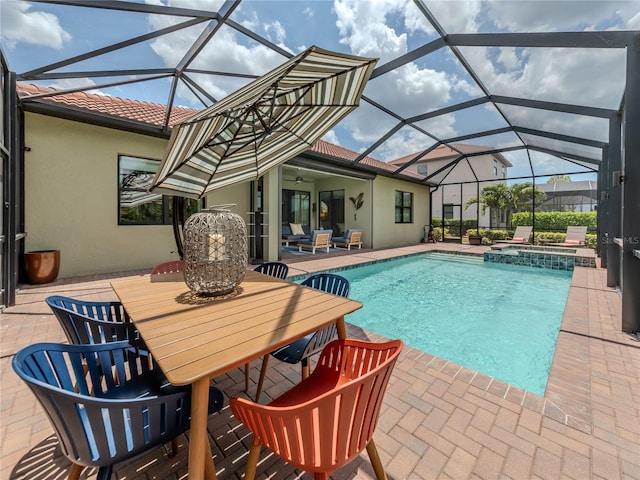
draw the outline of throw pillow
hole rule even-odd
[[[290,227],[291,229],[292,235],[303,235],[305,234],[301,224],[298,224],[290,223]]]

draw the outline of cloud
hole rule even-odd
[[[414,3],[401,0],[376,1],[336,0],[333,4],[341,43],[346,44],[355,55],[380,57],[378,65],[382,65],[408,52],[408,35],[404,28],[408,26],[411,32],[433,32],[426,18],[418,11]],[[428,67],[423,63],[412,62],[369,81],[365,91],[365,95],[390,110],[406,118],[439,108],[449,102],[453,91],[473,91],[474,87],[455,75]],[[391,159],[425,148],[425,142],[432,141],[413,129],[402,129],[371,155],[377,158]],[[378,122],[379,112],[374,116],[361,108],[351,114],[344,124],[351,130],[355,139],[370,144],[388,131],[389,127]],[[452,120],[442,118],[440,133],[450,135],[454,130]]]
[[[92,86],[96,85],[92,79],[86,78],[70,78],[68,79],[59,79],[50,85],[53,88],[64,90],[71,89],[83,88]],[[100,95],[111,96],[98,89],[88,89],[89,90],[83,90],[84,92]]]
[[[61,26],[58,19],[55,15],[45,12],[32,10],[32,5],[27,2],[20,2],[13,0],[0,0],[0,28],[1,36],[7,41],[7,45],[13,48],[17,43],[21,42],[58,49],[62,49],[73,37]]]
[[[572,31],[593,29],[604,21],[618,28],[626,28],[624,19],[631,16],[640,9],[640,3],[636,0],[583,1],[569,0],[556,0],[552,1],[544,0],[514,1],[492,0],[487,2],[488,13],[487,18],[491,19],[500,30],[504,29],[511,32],[560,31]]]
[[[189,69],[216,70],[260,76],[269,71],[287,59],[261,44],[242,41],[236,31],[227,27],[222,27],[189,65]],[[151,43],[151,48],[162,60],[166,66],[174,67],[181,62],[185,54],[199,36],[203,27],[197,26],[160,37]],[[231,77],[199,74],[201,75],[192,75],[207,92],[217,99],[223,98],[251,80]],[[243,18],[243,25],[255,31],[272,34],[275,43],[284,41],[286,33],[280,24],[276,22],[264,26],[256,16],[249,12]],[[152,29],[162,28],[177,22],[173,17],[155,15],[148,18]],[[195,103],[193,95],[185,87],[178,89],[178,94],[183,100]],[[206,9],[213,10],[211,2],[206,2]],[[198,8],[197,4],[190,4],[190,8]]]

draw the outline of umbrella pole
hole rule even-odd
[[[262,184],[263,180],[261,176],[257,181],[251,182],[251,209],[253,213],[254,229],[253,227],[254,253],[254,258],[252,262],[255,265],[264,263],[263,254],[262,222],[263,221],[262,208]]]
[[[178,254],[180,259],[184,259],[183,238],[181,227],[185,224],[186,211],[184,197],[176,196],[172,196],[172,220],[174,237]]]

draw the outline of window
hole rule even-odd
[[[310,226],[310,192],[284,189],[282,191],[282,224],[287,225],[290,223],[298,223],[304,226]]]
[[[443,218],[448,220],[454,218],[454,205],[452,204],[444,204],[443,207]]]
[[[501,167],[502,175],[502,179],[506,179],[506,167],[504,166]]]
[[[497,177],[498,173],[498,163],[496,159],[494,157],[493,162],[493,172],[495,177]]]
[[[158,160],[139,158],[121,155],[118,160],[118,168],[119,180],[118,184],[119,198],[119,210],[118,225],[170,225],[172,221],[171,197],[160,194],[147,193],[147,190],[151,183],[160,164]],[[198,211],[200,206],[198,200],[187,199],[187,216]]]
[[[412,223],[413,219],[412,217],[413,203],[413,193],[408,192],[396,191],[395,194],[395,223]]]
[[[426,164],[418,164],[417,169],[417,173],[421,175],[425,175],[425,177],[428,173],[428,165]]]

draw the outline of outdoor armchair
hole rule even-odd
[[[400,340],[381,343],[368,342],[352,339],[341,339],[333,341],[324,347],[314,372],[306,379],[267,405],[261,405],[242,398],[232,398],[229,403],[233,413],[253,434],[245,472],[245,480],[252,480],[255,476],[261,448],[263,444],[281,458],[295,467],[314,475],[316,479],[328,479],[329,474],[350,462],[366,448],[378,480],[386,478],[373,438],[384,394],[394,366],[403,346]]]
[[[310,368],[309,360],[312,355],[322,350],[324,346],[337,336],[337,329],[335,324],[331,324],[296,341],[284,346],[269,354],[278,360],[293,364],[301,363],[302,373],[303,380],[309,376]],[[313,288],[344,297],[348,297],[350,289],[349,280],[339,275],[327,273],[318,273],[307,278],[300,284]],[[264,355],[256,393],[255,402],[259,401],[265,378],[269,359],[269,355]]]
[[[314,230],[311,235],[310,239],[300,239],[297,243],[298,247],[298,251],[301,252],[303,248],[307,249],[311,249],[313,254],[315,254],[316,249],[325,249],[328,253],[331,246],[331,239],[333,231],[331,228],[327,230]]]
[[[341,247],[346,247],[349,251],[352,246],[357,246],[360,250],[362,247],[362,241],[361,239],[362,235],[362,231],[358,229],[348,229],[343,237],[335,237],[331,240],[334,247],[340,246]]]
[[[68,480],[77,480],[85,466],[98,468],[97,480],[110,480],[114,464],[134,457],[156,446],[170,441],[188,429],[190,424],[191,392],[190,387],[175,387],[169,384],[145,352],[135,348],[125,341],[96,345],[74,345],[50,343],[33,344],[18,351],[12,361],[12,368],[33,392],[46,414],[58,438],[62,452],[72,463]],[[217,388],[210,387],[209,414],[218,411],[223,407],[223,395]]]

